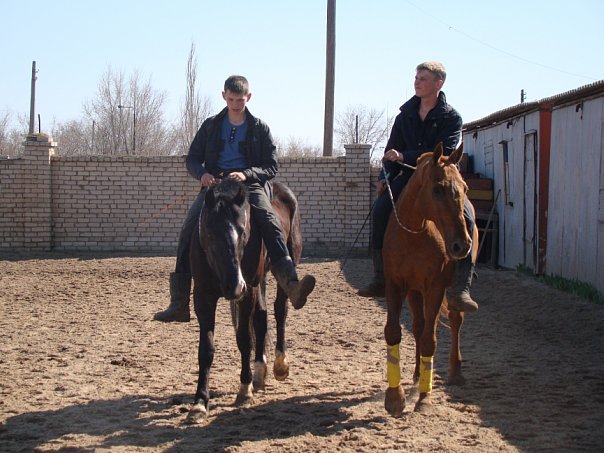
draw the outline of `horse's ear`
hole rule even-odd
[[[436,165],[438,164],[439,160],[443,153],[443,149],[442,142],[439,142],[436,146],[433,152],[432,156],[433,160],[433,164]]]
[[[452,164],[455,165],[459,163],[463,154],[463,141],[462,144],[450,155],[448,160],[448,164]]]
[[[246,192],[245,187],[241,186],[238,191],[233,200],[237,205],[242,206],[244,203],[246,199]]]
[[[216,203],[214,191],[212,188],[208,188],[206,193],[205,196],[205,206],[209,209],[213,209]]]

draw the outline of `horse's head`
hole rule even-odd
[[[418,159],[417,170],[421,171],[422,183],[417,200],[427,219],[433,221],[444,240],[447,255],[452,259],[457,260],[466,257],[471,249],[471,237],[468,233],[463,214],[464,204],[468,188],[456,166],[460,160],[463,152],[463,144],[449,156],[443,156],[443,150],[442,143],[438,143],[431,156],[429,152]]]
[[[199,224],[200,244],[206,255],[209,266],[213,269],[223,295],[226,299],[236,299],[242,296],[246,289],[246,285],[241,270],[241,262],[250,231],[250,208],[247,196],[247,189],[242,183],[227,179],[207,190],[204,206],[200,215]]]

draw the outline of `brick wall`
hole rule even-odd
[[[198,183],[185,171],[184,156],[170,157],[54,157],[55,142],[26,141],[22,159],[0,160],[0,251],[102,251],[175,253],[181,222],[199,189]],[[281,158],[278,180],[288,184],[298,197],[301,212],[305,255],[326,256],[344,256],[352,245],[366,217],[371,204],[369,156],[369,145],[348,145],[345,156],[325,158]],[[370,226],[366,225],[359,237],[352,254],[367,253]]]

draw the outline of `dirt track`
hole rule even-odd
[[[462,332],[465,387],[445,387],[449,333],[440,327],[434,395],[434,410],[431,416],[409,412],[395,420],[383,410],[385,381],[384,301],[358,298],[354,290],[369,279],[370,261],[350,260],[342,278],[338,261],[303,261],[302,270],[316,274],[319,283],[314,297],[302,311],[289,310],[288,329],[290,376],[283,384],[269,378],[266,392],[258,394],[254,405],[243,409],[233,405],[238,387],[239,359],[226,303],[220,303],[216,336],[217,351],[211,378],[212,399],[210,417],[205,425],[193,426],[183,424],[196,387],[198,326],[196,320],[189,324],[163,324],[151,321],[152,315],[168,303],[167,277],[174,263],[174,258],[75,258],[51,257],[0,261],[0,451],[99,450],[116,448],[131,451],[407,451],[604,451],[604,307],[558,291],[514,272],[482,269],[472,292],[481,305],[480,311],[467,316]],[[411,388],[413,344],[411,334],[405,333],[402,351],[404,389]],[[404,310],[404,324],[409,324],[409,311]]]

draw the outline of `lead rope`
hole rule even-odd
[[[382,162],[382,170],[384,171],[385,179],[384,179],[389,195],[393,208],[393,212],[395,217],[398,224],[403,230],[412,234],[418,234],[424,231],[426,227],[425,219],[423,220],[421,229],[417,230],[413,230],[409,228],[404,226],[400,220],[397,213],[396,206],[388,179],[389,175],[384,167]],[[413,170],[416,170],[416,167],[403,163],[401,164]]]

